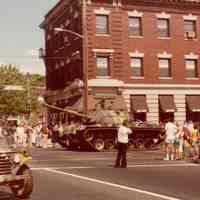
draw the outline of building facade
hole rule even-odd
[[[43,56],[46,67],[46,76],[47,98],[49,103],[65,107],[68,102],[77,96],[81,95],[81,90],[73,89],[72,85],[82,80],[84,84],[83,90],[86,91],[87,99],[86,108],[92,110],[94,99],[107,99],[122,108],[122,101],[116,102],[122,95],[131,118],[156,123],[158,123],[170,118],[175,121],[182,122],[186,120],[200,121],[200,64],[199,60],[200,36],[199,32],[200,28],[200,2],[196,0],[150,0],[146,1],[140,0],[61,0],[53,9],[49,11],[41,25],[45,32],[45,50]],[[55,28],[60,28],[63,30],[55,33]],[[79,37],[73,33],[78,33],[84,37]]]

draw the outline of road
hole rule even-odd
[[[30,200],[56,200],[54,199],[64,200],[68,199],[73,200],[105,200],[109,199],[122,200],[200,200],[200,165],[184,161],[162,161],[163,154],[159,151],[133,152],[128,152],[128,168],[113,168],[116,152],[77,152],[58,150],[37,149],[30,152],[33,158],[30,165],[33,171],[34,181],[34,190]],[[15,199],[10,192],[5,189],[0,193],[0,199]]]

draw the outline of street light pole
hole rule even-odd
[[[85,0],[82,0],[82,21],[83,39],[82,47],[83,57],[83,72],[84,90],[84,96],[83,100],[84,114],[87,115],[88,113],[88,65],[88,49],[87,32],[87,26],[86,15],[86,11],[87,7],[86,2]]]

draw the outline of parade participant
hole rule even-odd
[[[198,126],[194,126],[194,127],[191,133],[191,137],[192,149],[192,155],[195,160],[199,155],[199,140],[200,136],[199,131],[197,127]]]
[[[117,156],[115,164],[115,167],[119,167],[126,168],[127,166],[127,161],[126,157],[128,142],[128,135],[132,133],[132,130],[131,129],[127,127],[128,121],[126,120],[125,119],[122,123],[122,125],[120,125],[117,136],[117,140],[118,144],[117,143],[118,149],[117,147],[118,151]]]
[[[177,126],[171,121],[168,121],[165,126],[165,132],[166,136],[165,140],[166,146],[166,158],[165,156],[164,160],[174,160],[174,148],[175,138],[177,130]]]
[[[38,135],[37,134],[36,126],[33,126],[32,130],[31,139],[31,144],[34,148],[36,146],[37,138]]]

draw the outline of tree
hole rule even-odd
[[[32,86],[33,85],[37,86],[41,86],[44,85],[44,77],[40,75],[37,74],[31,75],[21,73],[17,67],[12,65],[4,65],[0,67],[0,84],[1,88],[0,93],[0,114],[5,116],[6,115],[14,115],[14,116],[18,115],[22,113],[28,113],[37,108],[37,104],[36,97],[33,96],[29,93]],[[3,85],[18,85],[23,86],[24,90],[20,91],[7,91],[3,90]]]

